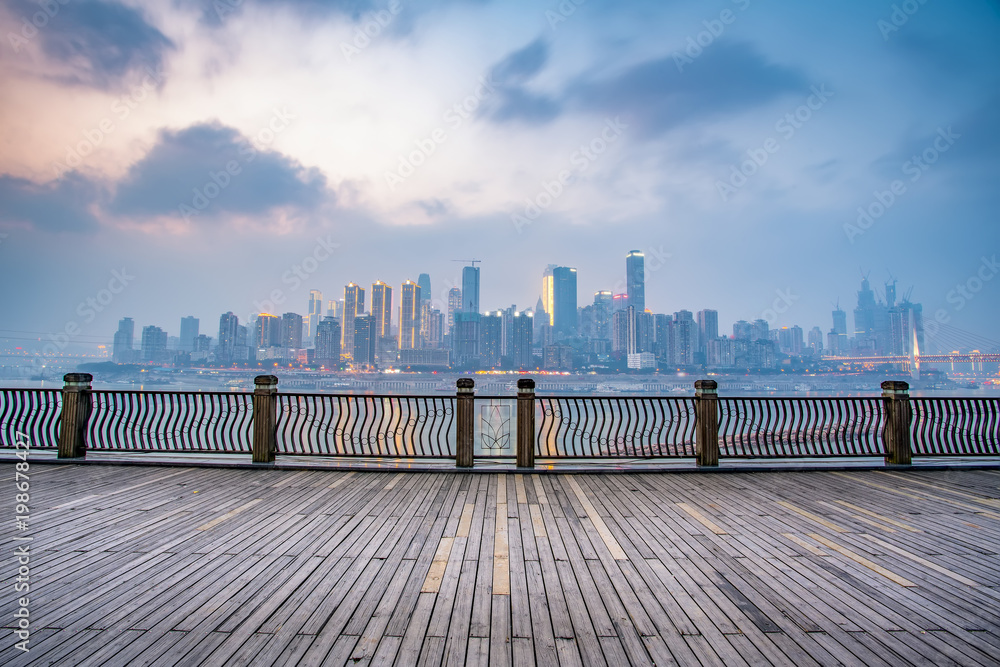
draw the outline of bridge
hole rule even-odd
[[[824,361],[829,361],[848,364],[909,364],[915,360],[919,363],[972,363],[976,364],[1000,362],[1000,354],[992,353],[953,353],[949,354],[917,355],[913,357],[900,355],[878,356],[840,356],[824,357]]]

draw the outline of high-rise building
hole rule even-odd
[[[421,324],[421,328],[426,330],[424,341],[425,346],[430,349],[439,349],[443,347],[443,343],[445,330],[445,316],[439,309],[429,309],[426,325],[426,328],[422,312]]]
[[[430,304],[432,294],[431,289],[431,280],[429,274],[425,273],[421,273],[418,277],[417,284],[420,288],[420,300],[423,305],[423,303]]]
[[[114,336],[113,349],[113,361],[120,364],[131,363],[133,359],[134,322],[132,318],[126,317],[120,320],[117,331]]]
[[[833,322],[832,332],[836,334],[847,334],[847,316],[846,312],[839,308],[839,304],[832,313],[832,324]]]
[[[783,327],[777,331],[779,348],[782,353],[791,356],[801,356],[803,349],[803,330],[797,325],[792,327]]]
[[[377,341],[375,334],[375,321],[373,316],[368,314],[355,315],[353,329],[354,345],[352,360],[354,367],[373,367],[375,363],[375,356]]]
[[[288,312],[282,315],[281,326],[281,347],[292,349],[302,349],[303,317],[295,313]]]
[[[513,325],[513,318],[516,311],[516,306],[512,304],[510,307],[501,311],[502,315],[501,352],[501,357],[510,357],[512,353]]]
[[[642,251],[634,250],[629,252],[626,258],[626,280],[628,300],[629,305],[634,306],[637,312],[643,312],[645,309],[645,289],[644,256]]]
[[[611,335],[610,333],[611,319],[613,304],[613,294],[609,291],[597,291],[594,296],[594,320],[595,338],[604,339],[610,339]]]
[[[141,346],[142,360],[146,362],[161,362],[166,359],[167,343],[167,332],[158,327],[150,325],[150,326],[143,327],[141,335]]]
[[[283,342],[282,320],[276,316],[266,313],[260,313],[257,318],[252,342],[252,346],[257,349],[275,347],[284,347]]]
[[[531,369],[535,367],[533,359],[533,342],[534,318],[531,312],[514,312],[512,319],[511,358],[515,369],[522,370]]]
[[[314,341],[318,325],[321,321],[323,316],[323,296],[321,291],[313,289],[309,293],[309,297],[307,314],[305,320],[307,330],[306,337],[309,341]]]
[[[693,365],[695,361],[694,357],[697,350],[698,329],[691,312],[684,310],[674,313],[675,338],[674,343],[674,355],[675,363],[679,365]]]
[[[327,302],[327,307],[326,316],[334,317],[340,320],[342,320],[344,308],[344,299],[336,300],[332,300],[332,299]]]
[[[421,297],[421,288],[412,281],[408,280],[403,283],[401,288],[399,342],[400,349],[418,349],[420,345],[420,321],[421,309],[420,305]]]
[[[699,334],[704,346],[707,341],[715,339],[719,337],[718,320],[718,311],[710,309],[705,309],[697,312],[697,319]]]
[[[553,315],[551,319],[551,323],[557,335],[566,336],[571,336],[575,334],[577,327],[577,272],[575,268],[565,267],[557,267],[552,270]]]
[[[391,337],[392,303],[392,287],[380,280],[372,284],[371,311],[375,324],[375,334],[378,339]]]
[[[555,306],[554,279],[554,271],[558,266],[550,263],[545,269],[543,273],[541,298],[542,308],[548,319],[549,324],[554,326]]]
[[[314,358],[316,362],[322,365],[336,367],[340,362],[341,334],[341,327],[339,322],[335,317],[327,316],[317,326],[317,331],[315,339],[315,353]]]
[[[469,313],[479,313],[480,285],[480,268],[473,266],[463,267],[462,278],[462,293],[461,291],[462,304],[461,311]]]
[[[768,322],[763,319],[757,319],[752,323],[751,330],[751,340],[755,341],[764,340],[770,340],[769,327]]]
[[[648,310],[641,312],[635,312],[634,325],[636,330],[635,337],[635,353],[651,353],[654,351],[655,333],[655,321],[653,313]]]
[[[814,326],[810,331],[808,335],[808,344],[812,351],[817,354],[823,351],[824,346],[823,341],[824,337],[822,331],[818,326]]]
[[[745,320],[739,320],[733,324],[733,338],[737,340],[745,340],[749,341],[754,339],[754,325]]]
[[[671,316],[666,314],[656,314],[654,317],[654,355],[665,363],[669,364],[673,363],[672,350],[672,341],[671,337],[673,326],[673,321]]]
[[[612,305],[611,312],[613,313],[625,310],[630,304],[627,294],[614,294],[612,297]]]
[[[630,333],[634,334],[634,326],[630,332],[629,320],[634,318],[634,309],[625,308],[627,309],[617,311],[612,315],[611,334],[612,351],[618,353],[623,353],[627,354],[630,347],[634,348],[634,339],[630,338]]]
[[[462,309],[462,294],[461,289],[454,287],[448,291],[447,318],[447,327],[448,331],[452,330],[455,322],[454,318],[454,314]]]
[[[354,348],[354,332],[355,318],[365,312],[365,290],[352,282],[345,286],[344,306],[341,318],[343,342],[341,348],[342,356],[347,360],[353,360]]]
[[[192,316],[182,318],[180,323],[179,350],[183,352],[193,352],[196,340],[199,334],[199,319]]]
[[[480,355],[482,365],[486,368],[500,368],[501,361],[503,311],[486,312],[480,319],[480,336],[481,340]]]
[[[230,311],[220,316],[219,332],[216,349],[216,358],[219,363],[231,363],[234,359],[234,354],[237,343],[237,333],[239,325],[238,317]]]
[[[468,365],[476,365],[480,363],[480,321],[481,317],[479,313],[462,311],[455,314],[455,326],[452,341],[454,363],[461,366]]]

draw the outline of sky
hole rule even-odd
[[[177,0],[155,3],[79,0],[0,0],[0,335],[17,338],[70,330],[73,342],[109,340],[121,316],[177,334],[181,316],[199,316],[202,332],[215,336],[220,313],[305,312],[310,288],[341,299],[345,283],[401,282],[429,272],[434,300],[443,309],[448,289],[461,283],[462,260],[479,259],[482,308],[534,307],[547,264],[577,267],[580,306],[598,290],[624,291],[626,253],[637,248],[647,255],[646,306],[655,312],[716,308],[723,333],[738,319],[767,318],[772,325],[830,328],[833,303],[850,312],[865,273],[878,290],[890,278],[933,318],[991,340],[1000,340],[999,189],[1000,145],[1000,3],[994,0],[853,0],[801,3],[748,0],[693,2],[406,0]]]

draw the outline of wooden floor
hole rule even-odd
[[[0,665],[80,665],[499,664],[868,665],[1000,665],[1000,471],[569,475],[338,472],[62,465],[31,466],[31,527],[16,532],[13,519],[13,465],[3,465],[0,624]],[[31,536],[30,652],[14,649],[15,536]]]

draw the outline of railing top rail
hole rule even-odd
[[[165,395],[181,395],[220,396],[253,396],[253,392],[249,391],[213,391],[179,390],[175,391],[167,390],[141,390],[121,389],[107,390],[104,389],[100,390],[93,390],[92,393],[104,395],[115,394]]]
[[[719,400],[744,400],[777,401],[789,400],[796,401],[849,401],[879,399],[884,398],[880,393],[875,395],[855,396],[810,396],[806,397],[802,396],[758,396],[736,395],[719,395]]]
[[[9,392],[7,391],[15,392],[42,393],[53,392],[62,393],[62,387],[50,388],[29,388],[7,387],[0,387],[0,392]]]
[[[946,401],[966,400],[987,401],[1000,401],[1000,396],[964,396],[954,397],[932,396],[913,396],[911,393],[910,398],[912,400]]]
[[[675,400],[679,401],[696,398],[695,394],[675,395],[661,395],[657,394],[643,395],[635,395],[631,394],[625,395],[595,395],[587,394],[577,395],[547,394],[536,390],[535,394],[535,398],[554,399],[599,400],[618,400],[623,399],[634,400]]]
[[[287,392],[279,391],[276,395],[281,396],[306,397],[312,396],[321,397],[338,397],[359,398],[382,399],[453,399],[457,396],[453,393],[444,393],[436,395],[394,394],[347,393],[319,392]]]

